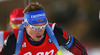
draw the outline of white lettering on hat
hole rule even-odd
[[[42,14],[32,15],[31,14],[31,18],[35,18],[43,16],[45,16],[45,13],[40,13]]]
[[[14,18],[10,19],[13,21],[14,20],[23,20],[23,17],[16,17],[18,18]]]

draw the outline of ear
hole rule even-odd
[[[28,25],[24,25],[25,29],[27,26]]]

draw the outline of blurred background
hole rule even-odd
[[[37,1],[44,6],[46,14],[47,14],[47,18],[48,18],[50,22],[55,23],[53,22],[57,23],[58,26],[62,28],[68,32],[81,42],[86,48],[88,52],[89,55],[100,55],[100,31],[99,33],[100,29],[100,0],[35,0],[33,1]],[[5,30],[7,30],[9,25],[9,16],[11,11],[16,8],[25,8],[26,4],[25,0],[0,0],[0,31]]]

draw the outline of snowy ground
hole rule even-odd
[[[75,55],[73,54],[65,49],[66,48],[61,47],[61,50],[63,54],[64,55]],[[67,53],[68,54],[66,54],[66,53]]]
[[[100,55],[100,48],[90,48],[92,49],[87,49],[88,55]]]

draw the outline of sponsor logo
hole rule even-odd
[[[32,55],[32,53],[30,52],[28,52],[23,55]]]
[[[31,14],[31,18],[37,18],[43,16],[45,16],[45,13],[40,13],[42,14],[32,15]]]
[[[45,52],[39,52],[35,55],[51,55],[49,54],[54,55],[54,49],[52,49],[52,50],[48,52],[49,51]],[[32,53],[30,52],[28,52],[23,55],[32,55]],[[56,55],[56,54],[55,53],[55,55]]]
[[[68,45],[69,44],[71,40],[71,36],[69,34],[69,38],[67,43],[65,44]]]
[[[26,47],[26,42],[24,42],[22,46],[22,47]]]
[[[54,50],[52,50],[48,52],[43,53],[45,52],[39,52],[35,55],[49,55],[51,52],[51,55],[55,54],[54,53]]]
[[[52,43],[52,40],[50,38],[48,39],[49,43]]]

